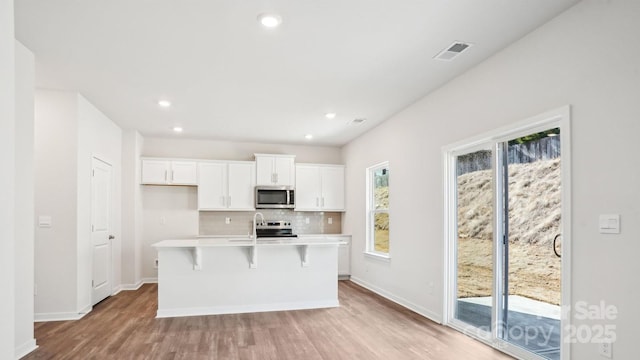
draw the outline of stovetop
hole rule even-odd
[[[256,234],[258,238],[273,237],[298,237],[293,232],[292,226],[290,221],[280,220],[267,220],[256,224]]]

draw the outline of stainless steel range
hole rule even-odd
[[[291,222],[283,220],[267,220],[260,222],[256,223],[256,232],[257,238],[274,237],[297,237],[297,235],[293,233]]]

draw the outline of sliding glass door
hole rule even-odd
[[[561,236],[562,199],[560,137],[560,128],[554,128],[509,139],[498,144],[501,164],[498,173],[501,186],[501,206],[503,242],[502,247],[502,306],[499,315],[501,326],[498,334],[500,338],[546,359],[560,359],[561,257],[556,247]]]
[[[494,211],[493,184],[493,151],[487,144],[471,151],[455,155],[455,168],[456,242],[455,246],[456,258],[455,299],[455,319],[474,327],[480,331],[490,333],[492,329],[494,267],[493,254],[494,249],[493,222]]]
[[[447,170],[446,185],[447,199],[448,282],[447,321],[451,326],[525,359],[561,359],[561,323],[563,250],[562,246],[563,194],[560,126],[538,126],[504,135],[500,135],[466,146],[460,146],[446,152]]]

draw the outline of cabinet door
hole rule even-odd
[[[255,203],[254,199],[255,191],[255,164],[252,162],[248,163],[228,163],[228,201],[227,205],[229,209],[238,210],[255,210]]]
[[[321,206],[323,210],[332,210],[341,211],[345,209],[344,194],[344,167],[321,167],[322,181],[322,193]]]
[[[170,183],[178,185],[197,185],[197,166],[196,162],[182,161],[171,161],[171,172]]]
[[[226,179],[227,175],[225,163],[198,163],[198,208],[201,210],[215,210],[226,209],[227,203]]]
[[[346,277],[350,275],[350,240],[349,244],[339,245],[338,252],[338,275],[341,276]]]
[[[295,182],[295,175],[294,158],[284,157],[277,157],[274,159],[275,181],[275,185],[288,186],[294,186]]]
[[[267,157],[261,156],[256,158],[256,185],[274,185],[274,157]]]
[[[300,165],[295,167],[296,169],[296,174],[295,203],[296,210],[320,210],[321,192],[320,194],[321,186],[320,169],[316,166],[302,166]]]
[[[141,184],[167,184],[168,180],[169,165],[170,161],[158,160],[142,160],[142,175]]]

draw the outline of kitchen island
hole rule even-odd
[[[158,251],[158,306],[157,317],[168,317],[290,310],[335,307],[339,305],[337,292],[338,264],[338,246],[346,243],[343,236],[316,235],[293,238],[260,238],[256,240],[246,236],[201,238],[182,240],[165,240],[153,245]]]

